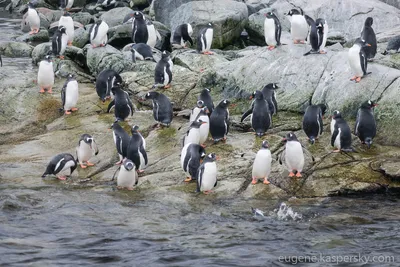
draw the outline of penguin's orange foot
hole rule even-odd
[[[299,40],[293,40],[294,45],[295,44],[298,44],[299,42]]]
[[[64,8],[68,11],[71,9],[69,8]]]
[[[355,80],[357,84],[358,83],[361,81],[361,77],[357,77]]]
[[[138,170],[137,172],[139,173],[143,173],[145,171],[143,170]]]
[[[289,177],[294,177],[295,175],[292,171],[289,173]]]
[[[134,187],[127,187],[127,190],[131,191],[134,190]]]
[[[121,186],[117,186],[118,191],[119,190],[122,190],[124,188]]]
[[[322,54],[326,54],[327,52],[323,50],[320,50],[319,53]]]
[[[73,107],[75,108],[71,108],[71,111],[77,111],[79,109],[77,108]]]
[[[192,178],[191,177],[187,177],[184,181],[184,182],[188,182],[192,181]]]
[[[303,40],[298,42],[301,44],[305,44],[305,41]]]
[[[58,56],[59,59],[64,59],[64,56]]]
[[[39,92],[41,93],[45,93],[44,87],[43,89],[42,86]]]
[[[47,92],[50,94],[54,93],[52,92],[52,88],[50,88],[50,90],[49,88]]]
[[[34,31],[33,30],[29,32],[30,35],[34,34]]]
[[[256,183],[257,185],[258,179],[253,177],[252,180],[251,184],[255,185]]]
[[[211,190],[207,190],[203,192],[203,193],[207,195],[213,192]]]
[[[355,76],[351,78],[350,81],[353,81],[357,79],[357,76]]]
[[[88,161],[86,162],[87,166],[94,166],[95,164]]]
[[[301,177],[302,177],[301,173],[299,171],[296,173],[296,177],[300,178]]]
[[[92,48],[96,48],[96,45],[92,44]]]
[[[71,114],[71,111],[67,110],[65,112],[66,116],[67,115]],[[81,166],[82,166],[82,165],[81,164]],[[85,166],[85,168],[86,168],[86,167]]]
[[[122,164],[122,160],[117,162],[116,161],[115,165],[121,165]]]
[[[167,89],[171,87],[171,84],[166,84],[168,85],[164,86],[164,89]]]
[[[204,70],[206,69],[202,68],[200,70],[201,73],[205,71]]]
[[[58,176],[56,177],[60,180],[64,180],[63,181],[67,179],[67,177],[65,176]]]
[[[268,46],[268,50],[271,51],[276,48],[274,47],[276,46]]]
[[[336,153],[340,152],[340,149],[338,149],[334,150],[331,152]]]
[[[82,164],[80,164],[80,167],[84,169],[88,167]]]
[[[206,144],[201,144],[200,146],[204,148],[206,148]]]
[[[270,184],[270,183],[267,178],[268,177],[265,177],[263,183],[264,184]]]

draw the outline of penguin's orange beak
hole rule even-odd
[[[284,138],[283,137],[282,142],[286,142],[287,140],[288,139]]]
[[[203,122],[200,124],[207,124],[207,122]]]
[[[370,47],[371,45],[372,44],[367,44],[365,45]]]
[[[249,98],[251,101],[253,98],[252,94]]]
[[[236,107],[236,104],[231,104],[230,107],[232,108]]]

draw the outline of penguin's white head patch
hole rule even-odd
[[[212,90],[208,88],[205,88],[205,90],[207,90],[209,92]]]
[[[372,105],[372,103],[370,99],[368,102],[369,105]]]
[[[204,157],[205,157],[206,154],[203,152],[201,154],[202,159]]]

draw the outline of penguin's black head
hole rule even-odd
[[[67,76],[67,78],[68,80],[73,79],[75,78],[73,74],[69,73]]]
[[[284,139],[286,141],[298,141],[297,136],[293,133],[295,132],[289,132]]]
[[[70,13],[66,11],[65,11],[63,15],[64,16],[68,16],[66,17],[70,16]]]
[[[131,160],[127,159],[124,161],[124,168],[129,171],[133,170],[135,167],[135,165]]]
[[[199,128],[201,125],[207,123],[201,120],[197,120],[199,121],[193,121],[190,126],[190,128]]]
[[[35,8],[35,3],[31,2],[30,2],[26,5],[30,8]]]
[[[137,11],[133,13],[133,17],[136,19],[144,19],[144,16],[141,12]]]
[[[102,22],[102,20],[100,19],[95,22],[96,25],[100,25]]]
[[[152,91],[154,92],[149,92],[145,95],[145,99],[152,99],[156,98],[159,93],[157,92]]]
[[[361,108],[366,109],[372,109],[376,106],[378,105],[374,102],[375,101],[369,100],[367,101],[366,101],[361,104]]]
[[[110,125],[109,129],[113,129],[115,125],[118,125],[119,120],[115,120],[111,126]]]
[[[166,59],[169,58],[170,54],[168,51],[164,50],[162,53],[162,59]]]
[[[204,147],[200,146],[199,145],[199,150],[200,158],[203,159],[206,155],[206,153]]]
[[[323,28],[325,23],[327,22],[323,19],[319,18],[318,18],[315,23],[316,23],[316,27],[319,28]]]
[[[197,107],[199,108],[203,108],[204,106],[204,101],[202,100],[198,100],[196,104]]]
[[[359,45],[361,47],[367,47],[372,45],[368,43],[363,39],[361,38],[358,38],[356,39],[354,44],[357,45]]]
[[[274,90],[279,88],[277,83],[271,83],[267,84],[265,87],[264,85],[264,89],[270,89]]]
[[[289,16],[298,15],[302,14],[296,9],[291,9],[287,14]]]
[[[260,100],[264,99],[264,96],[262,92],[258,90],[256,90],[253,94],[255,98]]]
[[[209,94],[211,91],[211,89],[207,88],[203,89],[206,90]]]
[[[81,137],[84,142],[90,145],[90,143],[91,145],[93,141],[93,137],[87,134],[83,134],[85,135],[81,135],[83,136]]]
[[[323,116],[326,112],[327,106],[324,104],[319,104],[316,106],[320,107],[322,114]]]
[[[219,104],[220,107],[224,108],[228,108],[228,107],[230,103],[230,101],[226,99],[222,100]]]
[[[132,126],[131,130],[132,134],[135,133],[137,133],[139,129],[139,126],[137,125],[133,125],[135,126]]]
[[[216,154],[215,153],[211,153],[207,155],[207,158],[206,156],[207,161],[212,162],[217,160]]]
[[[269,148],[269,144],[267,140],[264,140],[262,143],[262,148]]]
[[[66,28],[63,26],[61,26],[57,29],[62,33],[66,33]]]
[[[364,25],[367,26],[371,27],[373,24],[373,18],[371,17],[367,17],[367,18]]]
[[[333,113],[332,117],[333,119],[342,118],[342,117],[341,113],[337,110],[336,109]]]
[[[267,12],[266,14],[265,12],[265,17],[269,18],[273,18],[274,17],[274,13],[272,12]]]
[[[213,24],[211,23],[209,23],[205,26],[208,28],[213,28]]]
[[[51,55],[46,55],[44,59],[45,60],[49,62],[53,61],[52,60],[52,59]]]

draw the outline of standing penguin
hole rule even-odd
[[[327,52],[323,50],[325,48],[328,35],[329,28],[327,23],[325,19],[319,18],[316,21],[316,25],[318,33],[318,39],[319,53],[323,54]]]
[[[366,144],[369,149],[371,145],[374,137],[375,137],[376,133],[376,123],[373,110],[376,105],[377,107],[377,104],[370,100],[368,100],[361,104],[361,106],[358,111],[357,116],[355,127],[355,133],[359,138],[362,144]]]
[[[52,49],[53,55],[57,56],[61,59],[64,59],[64,52],[65,52],[68,41],[68,36],[66,33],[66,28],[63,26],[62,26],[58,28],[58,29],[55,33],[52,38]]]
[[[173,112],[172,105],[168,97],[161,93],[153,91],[146,94],[145,99],[150,99],[152,100],[153,108],[153,116],[157,123],[167,127],[169,127],[172,121],[173,117]]]
[[[326,107],[323,103],[318,105],[311,105],[307,107],[303,118],[302,126],[304,131],[308,137],[311,144],[314,144],[316,139],[318,139],[319,135],[322,135],[323,131],[323,117],[326,111]]]
[[[159,34],[151,21],[147,21],[143,13],[137,11],[130,15],[133,17],[132,24],[132,41],[135,43],[144,43],[150,46],[150,47],[154,47],[156,44],[157,38]]]
[[[114,111],[116,120],[125,121],[128,117],[133,115],[133,105],[129,97],[128,93],[120,88],[120,84],[117,82],[111,90],[111,91],[114,95],[114,99],[110,102],[108,106],[107,112],[108,114],[113,107]]]
[[[78,82],[77,81],[73,76],[72,74],[68,74],[67,79],[61,91],[61,96],[63,109],[65,112],[65,114],[71,114],[72,111],[77,111],[78,109],[76,107],[79,96]]]
[[[385,55],[389,54],[389,51],[394,50],[398,53],[400,52],[400,35],[399,35],[390,39],[387,45],[387,47],[385,51],[381,54]]]
[[[119,161],[115,164],[118,165],[122,164],[123,160],[123,159],[127,157],[127,152],[130,139],[130,137],[126,131],[119,125],[118,120],[116,120],[110,127],[113,131],[113,138],[119,157],[120,161]]]
[[[365,52],[365,48],[372,45],[365,42],[366,41],[360,38],[357,38],[353,46],[349,49],[348,53],[349,61],[350,66],[355,75],[355,76],[350,79],[351,81],[355,80],[356,83],[360,82],[361,78],[371,72],[367,73],[367,57]]]
[[[269,107],[267,101],[265,101],[264,96],[262,92],[257,90],[252,95],[256,98],[255,99],[252,104],[250,109],[244,113],[241,119],[242,123],[244,119],[251,114],[251,118],[252,128],[254,129],[256,136],[260,137],[265,134],[265,133],[269,128],[271,124],[271,115],[269,112]]]
[[[106,22],[99,19],[92,25],[89,31],[90,41],[91,44],[93,48],[100,47],[104,47],[107,43],[108,39],[107,34],[109,27],[107,23]]]
[[[261,149],[257,152],[253,165],[252,172],[252,184],[256,184],[260,178],[265,180],[262,182],[265,184],[269,184],[268,178],[271,172],[271,167],[272,159],[271,152],[269,149],[269,145],[268,143],[265,139],[262,143]]]
[[[144,60],[148,60],[156,62],[153,57],[153,53],[152,48],[148,45],[144,43],[139,43],[137,44],[133,44],[131,48],[132,56],[132,60],[135,64],[136,63],[136,59],[144,61]]]
[[[133,190],[135,185],[139,184],[138,183],[138,174],[137,174],[135,165],[131,160],[127,159],[126,158],[121,166],[117,179],[117,188],[120,189],[126,188],[128,190]]]
[[[285,156],[285,163],[288,169],[289,173],[289,177],[292,177],[296,175],[296,177],[302,177],[301,173],[303,169],[304,165],[304,156],[302,146],[293,132],[289,132],[284,139],[285,143],[286,141],[285,149],[284,153],[281,154],[280,163],[281,165],[282,163],[282,158],[284,154]]]
[[[217,184],[217,169],[216,162],[217,158],[215,154],[216,153],[211,153],[205,157],[203,162],[198,169],[197,174],[197,188],[196,192],[204,192],[204,194],[212,193],[211,192],[211,191]]]
[[[207,107],[206,106],[201,109],[196,119],[197,121],[201,121],[203,122],[200,126],[200,142],[201,146],[205,147],[205,143],[207,140],[209,133],[210,125],[210,121],[208,116],[209,112]]]
[[[276,98],[276,94],[275,90],[280,88],[278,86],[276,83],[268,83],[262,90],[262,92],[264,96],[264,99],[268,102],[269,110],[271,115],[276,115],[278,111],[278,106]]]
[[[64,12],[63,16],[60,17],[58,27],[63,26],[66,28],[66,32],[68,36],[68,46],[72,46],[72,44],[74,37],[74,23],[72,18],[68,12]]]
[[[28,3],[28,8],[27,15],[25,19],[31,30],[29,33],[30,34],[35,34],[39,32],[40,26],[40,18],[37,11],[34,7],[34,4],[31,2]]]
[[[211,115],[214,109],[214,104],[211,95],[210,96],[211,89],[207,88],[204,88],[197,99],[203,101],[205,107],[206,105],[210,113],[209,114]]]
[[[94,164],[89,162],[93,155],[97,155],[99,152],[97,145],[94,139],[91,135],[87,134],[83,134],[80,138],[78,142],[78,146],[76,148],[77,161],[81,167],[82,168],[86,168],[89,166],[94,166]]]
[[[192,122],[186,134],[183,138],[183,146],[184,146],[190,143],[199,144],[200,144],[200,127],[201,125],[207,123],[200,120],[198,121],[196,121]]]
[[[272,50],[277,46],[281,45],[280,41],[281,35],[281,24],[279,20],[276,15],[272,12],[269,12],[265,14],[266,17],[264,23],[264,36],[269,50]]]
[[[60,9],[64,9],[68,11],[70,10],[73,5],[74,1],[75,0],[60,0]]]
[[[53,65],[52,60],[50,55],[46,55],[44,59],[39,63],[38,76],[37,80],[38,84],[40,87],[40,93],[44,93],[46,88],[48,93],[52,93],[52,88],[54,84],[54,76]]]
[[[331,146],[337,148],[337,150],[332,151],[334,152],[338,152],[343,151],[348,152],[352,152],[353,150],[351,146],[352,138],[350,128],[346,121],[343,119],[340,112],[336,110],[333,114],[331,124],[331,134],[332,132],[331,141]]]
[[[115,71],[111,69],[106,69],[99,73],[99,74],[96,79],[96,91],[102,102],[105,102],[105,100],[111,98],[111,88],[115,86],[118,82],[120,84],[122,83],[122,79],[120,75]]]
[[[191,36],[193,32],[192,26],[188,23],[184,24],[182,24],[178,26],[175,30],[171,40],[172,47],[178,49],[182,48],[186,48],[186,42],[189,42],[192,47],[193,45],[193,41],[191,37]]]
[[[220,102],[217,106],[212,113],[210,117],[210,131],[212,138],[215,143],[221,140],[226,140],[226,135],[228,134],[229,130],[229,112],[228,107],[230,103],[230,101],[225,99]]]
[[[297,9],[291,9],[287,14],[291,23],[291,31],[290,29],[292,39],[295,44],[301,43],[304,44],[308,34],[309,28],[306,20],[304,16],[304,12],[301,8],[299,12]]]
[[[199,168],[201,159],[205,157],[205,151],[203,147],[197,144],[189,143],[183,147],[181,153],[181,166],[185,173],[186,173],[187,177],[184,181],[186,182],[190,182],[192,180],[196,180],[196,176],[198,168]]]
[[[195,121],[197,117],[200,112],[200,111],[204,106],[204,101],[200,100],[198,100],[196,104],[196,107],[193,108],[191,112],[189,122],[191,122]]]
[[[373,22],[373,18],[372,17],[368,17],[365,22],[364,25],[363,29],[361,33],[361,39],[366,41],[365,42],[371,45],[366,47],[365,46],[365,51],[367,58],[372,60],[375,56],[377,52],[377,42],[375,33],[372,27]]]
[[[319,53],[319,36],[317,26],[315,21],[310,17],[306,15],[304,16],[309,26],[309,32],[307,40],[311,45],[311,50],[308,52],[303,55],[305,56],[311,54],[315,54]]]
[[[57,155],[52,158],[47,167],[45,172],[43,173],[42,178],[46,177],[48,175],[56,175],[58,179],[62,180],[66,180],[66,176],[70,176],[77,167],[77,163],[73,156],[71,154],[67,153],[63,153]]]
[[[162,56],[160,60],[157,64],[155,68],[155,77],[154,75],[155,82],[153,88],[163,86],[165,90],[166,89],[171,87],[172,77],[172,62],[170,58],[170,55],[168,51],[162,51]]]
[[[136,167],[137,172],[140,173],[144,171],[143,169],[147,166],[148,162],[147,154],[145,150],[146,143],[143,137],[138,130],[139,130],[139,126],[135,125],[131,128],[132,137],[131,135],[131,137],[128,145],[127,152],[127,159],[132,160]]]
[[[210,51],[213,39],[213,27],[211,23],[208,23],[205,27],[200,30],[197,39],[197,51],[200,53],[207,55],[211,55],[214,54]]]

